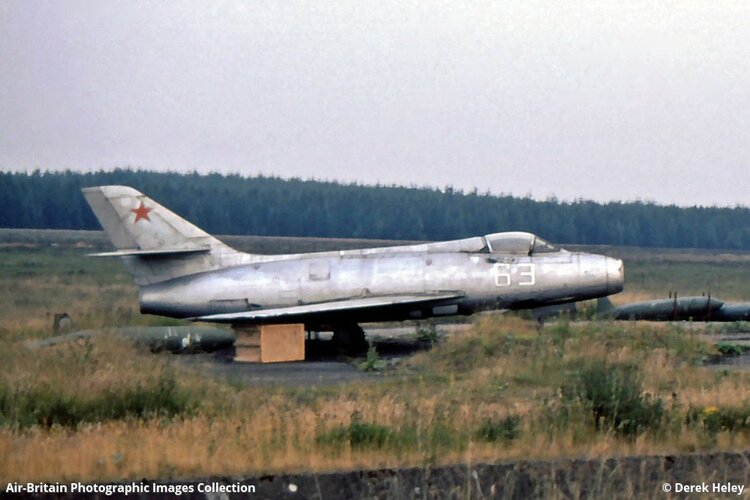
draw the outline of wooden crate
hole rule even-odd
[[[268,325],[249,327],[233,327],[236,335],[234,362],[259,362],[264,363],[275,362],[298,361],[305,360],[305,330],[303,324],[284,324],[282,325]]]

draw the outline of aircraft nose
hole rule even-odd
[[[607,294],[613,294],[622,291],[624,282],[624,264],[622,260],[610,257],[606,257],[607,283]]]

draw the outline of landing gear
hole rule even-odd
[[[360,326],[355,323],[353,324],[341,325],[334,327],[332,341],[335,347],[339,353],[351,355],[357,355],[365,353],[368,348],[368,344],[366,340],[364,331]]]

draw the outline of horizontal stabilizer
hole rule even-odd
[[[191,318],[191,320],[224,323],[237,323],[259,321],[299,316],[375,308],[415,304],[422,305],[426,303],[443,301],[463,297],[464,293],[454,292],[439,294],[409,295],[397,295],[360,298],[269,309],[210,315]]]
[[[113,257],[136,256],[142,256],[146,257],[151,256],[167,256],[179,254],[206,253],[211,251],[211,248],[207,247],[201,248],[168,248],[152,250],[128,249],[120,250],[112,252],[108,252],[88,254],[88,256],[99,257]]]

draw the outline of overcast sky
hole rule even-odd
[[[561,2],[430,2],[415,0],[301,2],[272,0],[247,2],[21,1],[0,2],[0,170],[105,169],[127,166],[157,169],[235,172],[391,184],[444,186],[546,198],[610,200],[642,199],[684,205],[750,205],[750,2],[679,1]]]

